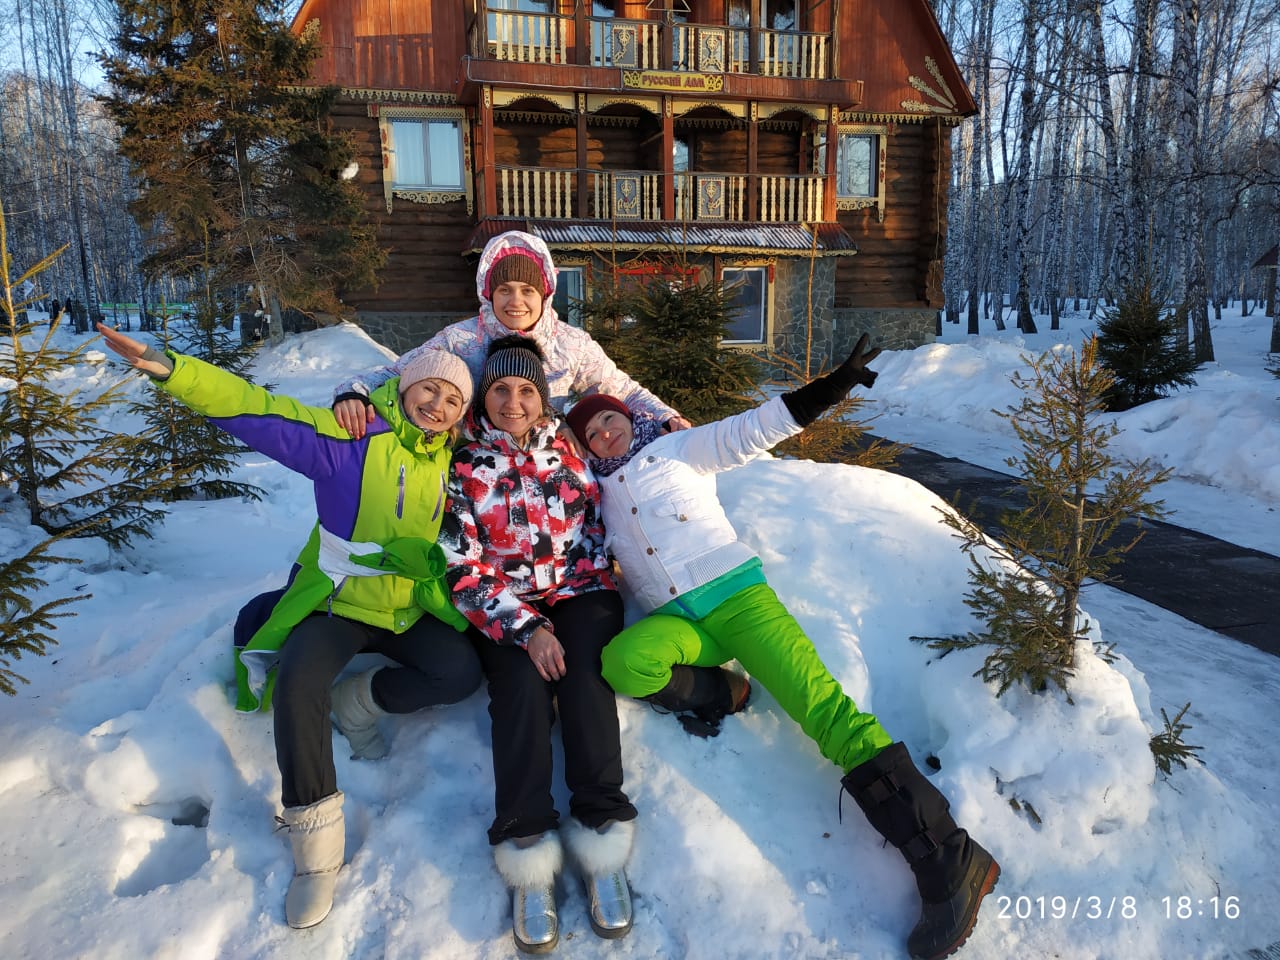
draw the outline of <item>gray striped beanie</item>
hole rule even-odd
[[[481,405],[494,382],[505,377],[520,377],[533,383],[541,396],[544,413],[552,410],[548,386],[543,366],[543,354],[535,342],[523,336],[508,336],[496,341],[491,345],[479,385],[479,394]]]

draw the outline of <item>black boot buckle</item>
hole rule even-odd
[[[900,791],[901,787],[894,773],[890,771],[874,781],[859,789],[855,797],[864,808],[879,806]]]
[[[938,849],[941,845],[929,829],[925,829],[913,837],[900,847],[900,851],[910,864],[914,864],[926,858]]]

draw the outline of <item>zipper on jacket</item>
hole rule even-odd
[[[403,519],[403,513],[405,493],[405,465],[401,464],[399,469],[397,499],[395,512],[397,519]]]
[[[440,517],[441,510],[446,498],[447,490],[445,478],[445,474],[441,472],[439,477],[440,485],[437,503],[434,510],[431,518],[433,522]]]

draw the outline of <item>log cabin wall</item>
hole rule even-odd
[[[504,55],[482,42],[490,22],[473,0],[304,0],[295,28],[317,20],[323,52],[312,75],[345,89],[333,120],[355,138],[359,152],[358,182],[367,192],[367,209],[390,256],[377,289],[346,294],[370,333],[397,351],[415,345],[442,325],[475,314],[474,244],[483,242],[486,217],[505,216],[487,198],[500,170],[555,172],[572,196],[572,215],[556,213],[543,227],[564,234],[558,219],[585,218],[608,227],[608,205],[600,202],[601,172],[671,171],[670,136],[687,141],[689,171],[750,179],[752,198],[724,219],[743,221],[744,235],[785,222],[754,190],[767,178],[826,177],[824,206],[816,217],[809,206],[789,218],[793,226],[842,228],[859,247],[854,257],[835,247],[813,261],[803,249],[723,256],[692,249],[690,258],[710,271],[732,265],[769,265],[772,347],[789,352],[809,337],[825,354],[842,356],[862,330],[871,330],[889,346],[912,346],[932,339],[940,297],[951,128],[975,108],[925,0],[841,0],[834,30],[835,4],[797,5],[799,32],[825,34],[825,74],[768,74],[760,61],[770,24],[755,24],[751,45],[727,16],[732,0],[692,0],[686,27],[725,30],[739,51],[751,49],[751,62],[711,77],[723,86],[710,94],[674,95],[662,89],[627,90],[622,70],[608,68],[591,44],[604,28],[663,19],[648,0],[614,0],[612,25],[562,0],[554,11],[567,42],[558,61],[540,62]],[[457,112],[468,136],[467,200],[395,193],[384,182],[378,104],[439,104]],[[846,124],[885,131],[883,196],[856,209],[838,197],[826,163],[814,170],[818,145]],[[581,264],[617,256],[605,244],[564,240],[551,244],[557,260]],[[667,32],[656,48],[668,62],[644,68],[658,84],[675,74]],[[691,180],[677,182],[675,220],[689,216]]]

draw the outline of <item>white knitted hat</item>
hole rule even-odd
[[[439,349],[426,349],[418,352],[401,370],[399,392],[402,396],[415,383],[424,379],[439,379],[453,384],[463,396],[464,408],[470,404],[473,393],[473,381],[469,370],[465,362],[454,354]]]

